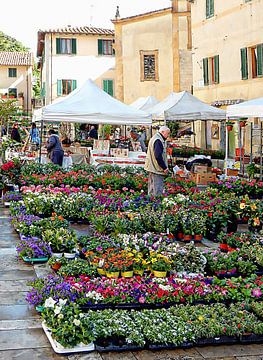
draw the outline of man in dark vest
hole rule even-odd
[[[170,129],[166,126],[162,126],[156,134],[150,139],[147,152],[145,165],[145,169],[148,173],[148,195],[159,196],[157,195],[162,195],[163,191],[163,184],[165,175],[168,173],[168,165],[166,151],[166,141],[170,133]]]

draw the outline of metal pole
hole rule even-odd
[[[243,169],[242,158],[242,137],[241,139],[242,133],[242,128],[240,126],[240,121],[238,121],[238,131],[239,139],[238,138],[239,145],[239,152],[240,152],[239,156],[240,164],[240,174],[244,175]]]
[[[262,180],[262,157],[263,141],[263,122],[261,118],[260,121],[260,180]]]
[[[225,176],[227,176],[227,169],[228,153],[228,131],[226,127],[225,138]]]
[[[253,157],[252,152],[253,154],[253,124],[251,121],[250,126],[250,164],[252,163]]]
[[[193,122],[193,126],[194,140],[194,147],[196,147],[196,143],[195,130],[195,123],[193,120],[192,124]]]
[[[42,113],[41,120],[41,125],[40,136],[39,155],[39,163],[41,163],[42,147],[43,130],[44,126],[43,115]]]

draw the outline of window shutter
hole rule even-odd
[[[247,52],[247,48],[241,48],[241,75],[242,79],[248,79],[248,69]]]
[[[46,93],[45,88],[45,82],[42,83],[41,93],[41,97],[45,97]]]
[[[62,80],[57,80],[57,96],[61,96],[62,94]]]
[[[57,38],[56,39],[56,54],[61,54],[61,39]]]
[[[76,89],[77,85],[77,81],[76,80],[72,80],[72,91]]]
[[[263,74],[263,44],[259,44],[258,46],[257,44],[257,76],[262,76]]]
[[[72,43],[71,45],[72,47],[72,54],[76,54],[77,53],[76,50],[76,39],[71,39]]]
[[[103,40],[102,39],[98,39],[98,55],[102,55],[103,53]]]
[[[208,69],[208,58],[204,58],[203,61],[203,73],[204,85],[208,85],[209,84]]]
[[[210,0],[210,16],[214,16],[214,0]]]
[[[112,96],[113,96],[113,80],[108,80],[108,94]]]
[[[215,70],[214,79],[215,83],[217,83],[218,85],[219,81],[219,55],[216,55],[214,58],[214,72]]]

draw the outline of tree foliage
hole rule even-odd
[[[7,35],[0,31],[0,51],[8,51],[12,52],[19,51],[29,51],[29,49],[24,46],[23,45],[23,44],[10,36]]]

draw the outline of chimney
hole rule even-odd
[[[120,19],[119,6],[117,6],[115,16],[115,20],[116,20]]]

